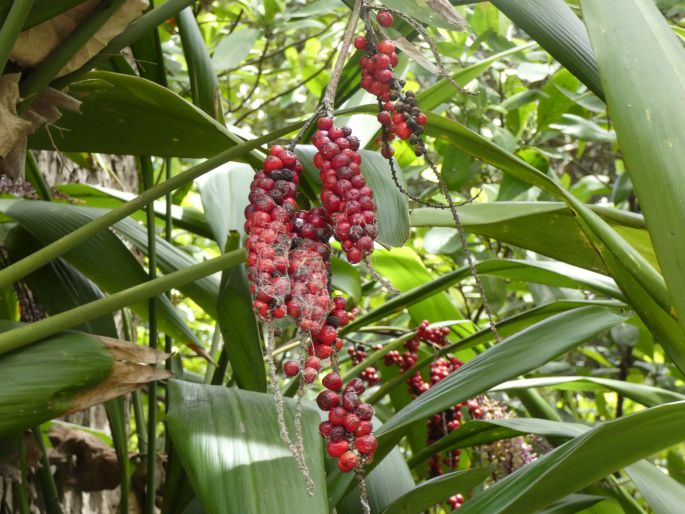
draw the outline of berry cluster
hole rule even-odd
[[[367,186],[360,168],[361,156],[357,153],[360,143],[348,127],[334,127],[332,118],[322,117],[317,121],[318,129],[312,137],[312,142],[318,150],[314,157],[314,164],[319,169],[322,186],[321,200],[333,229],[335,237],[340,242],[350,263],[358,263],[372,252],[377,231],[376,226],[376,208],[373,198],[373,190]]]
[[[317,396],[317,404],[324,411],[329,412],[328,420],[321,423],[319,428],[321,436],[327,440],[326,449],[328,456],[338,459],[337,465],[341,471],[348,472],[370,461],[378,446],[378,441],[371,433],[373,429],[372,420],[374,411],[372,405],[361,402],[360,397],[365,388],[361,380],[357,378],[350,380],[343,389],[343,383],[341,378],[336,372],[330,372],[323,378],[322,382],[326,389]]]
[[[377,143],[381,148],[382,155],[387,158],[391,157],[394,151],[389,145],[396,137],[403,140],[408,140],[413,145],[417,156],[423,155],[424,151],[420,138],[427,120],[426,115],[420,111],[414,93],[409,90],[406,94],[402,93],[403,82],[396,79],[393,70],[398,61],[394,42],[385,38],[374,45],[375,37],[372,33],[367,33],[366,37],[358,36],[353,43],[357,49],[365,49],[368,53],[360,60],[361,74],[361,80],[360,84],[363,89],[377,97],[379,104],[379,111],[377,118],[383,127],[383,135],[378,138]],[[380,11],[376,18],[381,27],[390,27],[393,22],[392,14],[386,11]]]
[[[248,257],[247,261],[251,292],[253,296],[253,309],[260,319],[283,318],[286,314],[285,300],[290,293],[291,284],[288,274],[289,253],[294,235],[293,225],[291,219],[298,207],[295,198],[299,176],[303,168],[294,154],[280,146],[274,144],[263,164],[263,170],[256,173],[250,186],[249,203],[245,210]]]
[[[373,386],[381,379],[377,369],[370,365],[360,372],[360,378],[367,383],[369,387]],[[361,345],[355,347],[354,345],[349,347],[348,352],[354,364],[358,364],[365,360],[367,356],[367,353]],[[381,349],[383,345],[374,345],[373,350],[377,351]]]
[[[287,311],[289,315],[296,319],[298,327],[303,331],[315,333],[321,331],[327,316],[331,309],[331,302],[328,287],[328,282],[330,267],[330,246],[328,242],[331,234],[324,209],[315,208],[310,210],[295,213],[292,219],[295,233],[289,255],[289,265],[288,270],[291,283],[291,294],[286,300]]]
[[[305,383],[311,383],[315,381],[321,368],[321,359],[329,358],[333,352],[341,350],[343,342],[337,335],[337,329],[346,325],[354,319],[354,313],[346,311],[346,300],[342,297],[338,296],[333,299],[333,306],[320,329],[315,332],[311,332],[312,343],[309,348],[309,357],[306,361],[303,376]],[[286,375],[290,377],[296,376],[300,371],[299,365],[291,359],[283,363],[283,368]]]

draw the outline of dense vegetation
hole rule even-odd
[[[681,250],[685,247],[685,5],[673,0],[494,0],[486,2],[431,0],[265,2],[107,0],[0,0],[1,119],[3,123],[0,248],[0,512],[69,512],[65,494],[116,489],[119,512],[178,513],[472,512],[477,513],[680,513],[685,505],[685,266]],[[66,423],[58,417],[103,404],[109,426],[103,430]],[[44,164],[50,160],[92,174],[86,182],[55,179]],[[39,36],[72,28],[49,46]]]

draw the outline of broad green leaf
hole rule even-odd
[[[377,207],[377,224],[378,232],[377,241],[381,244],[387,246],[402,246],[408,237],[410,232],[408,205],[407,199],[395,186],[388,163],[379,153],[367,150],[360,150],[359,152],[362,158],[361,171],[367,182],[374,192],[374,197]],[[296,150],[299,159],[305,169],[305,173],[318,184],[320,182],[318,170],[313,166],[313,157],[316,152],[315,147],[308,145],[297,145]],[[402,170],[395,164],[399,183],[404,183]]]
[[[259,30],[251,28],[243,28],[245,29],[236,30],[219,41],[212,55],[212,62],[214,69],[218,72],[236,67],[248,56],[254,45],[260,33]]]
[[[372,264],[381,275],[390,281],[392,285],[402,292],[409,291],[433,281],[433,277],[419,257],[411,248],[404,247],[391,250],[377,250],[372,253]],[[405,304],[416,325],[425,319],[433,322],[437,321],[462,319],[463,317],[444,292],[438,291],[417,303]]]
[[[401,451],[397,447],[365,477],[368,494],[369,504],[374,513],[382,512],[387,506],[398,498],[415,488],[414,480]],[[360,495],[357,487],[335,506],[337,514],[358,514],[360,507]]]
[[[685,439],[685,402],[675,402],[652,408],[599,425],[568,442],[515,472],[464,504],[461,508],[466,514],[485,512],[492,513],[523,514],[538,510],[563,497],[621,468],[653,453],[666,448]]]
[[[623,296],[610,279],[599,274],[554,261],[533,261],[492,259],[475,264],[478,274],[498,277],[570,288],[590,289],[623,301]],[[381,305],[364,313],[341,330],[342,334],[351,332],[358,328],[387,317],[436,294],[471,276],[470,269],[465,266],[434,279],[423,283],[388,300]]]
[[[624,468],[627,474],[635,484],[637,488],[645,498],[655,514],[677,514],[681,512],[685,501],[685,487],[663,472],[653,464],[648,461],[644,460]]]
[[[555,438],[561,437],[566,438],[571,438],[585,433],[590,427],[576,423],[560,422],[534,418],[513,418],[509,419],[476,420],[467,422],[462,426],[416,454],[409,461],[409,465],[413,467],[429,458],[433,455],[442,451],[488,444],[498,440],[511,438],[520,435],[532,434]]]
[[[512,390],[524,388],[553,387],[564,390],[602,390],[609,389],[620,393],[626,397],[647,406],[654,406],[665,403],[685,400],[685,395],[661,388],[648,385],[598,377],[562,376],[558,377],[544,377],[523,379],[505,382],[492,389],[493,391]]]
[[[675,306],[675,316],[685,329],[685,300],[682,294],[685,283],[685,263],[681,250],[685,242],[685,232],[681,222],[685,217],[685,206],[682,201],[685,190],[682,171],[685,166],[685,99],[681,94],[685,84],[685,51],[653,3],[647,0],[631,0],[620,2],[621,18],[615,16],[619,3],[610,0],[605,2],[581,2],[584,14],[598,58],[602,80],[607,96],[608,109],[614,123],[625,162],[655,245],[659,262]],[[629,79],[638,76],[638,81]]]
[[[384,510],[382,514],[412,514],[422,512],[436,504],[445,500],[457,492],[466,493],[480,484],[490,475],[490,469],[485,467],[448,473],[424,482],[411,491],[395,501]]]
[[[476,203],[463,206],[459,211],[461,221],[466,231],[493,238],[587,269],[606,273],[606,267],[582,229],[578,224],[573,212],[562,203],[537,201],[538,202],[506,202]],[[636,243],[636,248],[648,261],[655,263],[656,259],[649,235],[645,228],[640,228],[643,222],[641,218],[615,209],[595,207],[594,211],[603,216],[616,232],[629,238]],[[454,226],[454,220],[448,211],[437,211],[427,208],[420,208],[412,211],[412,226]]]
[[[383,4],[410,16],[431,26],[452,30],[465,31],[465,21],[462,17],[447,0],[383,0]]]
[[[197,180],[200,194],[205,214],[214,234],[214,238],[220,249],[223,249],[227,241],[229,231],[237,231],[244,235],[245,216],[244,211],[249,201],[250,184],[254,175],[254,171],[249,165],[240,163],[227,163],[204,175]]]
[[[610,514],[605,511],[599,512],[588,509],[598,503],[610,499],[604,496],[581,494],[572,494],[549,505],[549,507],[538,512],[538,514],[574,514],[577,512],[582,512],[588,514]]]
[[[69,87],[69,94],[81,102],[81,113],[66,111],[52,128],[44,128],[29,137],[29,148],[79,152],[93,152],[129,155],[152,155],[197,158],[212,156],[236,144],[237,138],[229,133],[226,129],[202,111],[168,89],[140,77],[101,71],[94,71]]]
[[[429,416],[459,402],[477,395],[504,381],[536,368],[592,337],[625,320],[625,316],[617,313],[612,308],[589,306],[579,308],[550,317],[511,336],[469,361],[456,372],[450,375],[396,414],[382,426],[377,434],[387,439],[393,437],[414,422]]]
[[[233,376],[241,388],[257,391],[266,391],[266,374],[258,325],[252,307],[252,299],[243,265],[233,267],[223,272],[220,291],[218,299],[218,321],[224,341],[224,351],[232,367]],[[214,383],[218,382],[224,377],[217,377]]]
[[[78,248],[64,255],[67,261],[109,293],[116,292],[147,281],[147,275],[135,257],[111,231],[104,231],[86,241]],[[49,202],[29,201],[19,201],[13,203],[5,212],[17,221],[37,239],[44,244],[52,242],[85,224],[91,219],[78,207]],[[186,325],[166,296],[159,296],[158,302],[159,327],[180,342],[193,342],[199,345],[197,337]],[[147,302],[140,302],[130,307],[142,317],[147,319],[148,313]]]
[[[305,512],[327,512],[323,453],[318,432],[319,415],[314,408],[304,403],[302,424],[304,433],[306,459],[310,475],[315,484],[314,496],[306,496],[304,481],[292,455],[280,438],[274,399],[271,395],[220,386],[201,385],[173,380],[169,382],[170,408],[167,418],[169,433],[190,481],[204,511],[208,514],[238,513],[253,514],[272,512],[301,514]],[[286,399],[285,419],[289,433],[294,435],[294,400]]]
[[[155,363],[161,360],[161,354],[134,344],[78,332],[64,332],[45,339],[27,348],[23,348],[0,357],[0,374],[8,387],[0,389],[0,437],[20,432],[56,417],[88,407],[129,392],[146,382],[168,377],[168,372],[137,363]],[[19,327],[18,323],[0,320],[0,333]]]
[[[525,31],[555,58],[581,80],[599,97],[603,96],[596,63],[586,28],[564,0],[529,0],[525,1],[507,0],[493,0],[492,3],[516,24]]]
[[[345,260],[332,255],[331,262],[331,283],[333,288],[344,292],[351,296],[356,305],[360,302],[362,294],[360,273],[356,268]]]
[[[210,56],[192,8],[188,7],[178,13],[176,20],[187,67],[192,93],[193,103],[214,119],[223,124],[224,120],[221,102],[221,94],[217,76],[213,68]]]

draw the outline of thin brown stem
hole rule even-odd
[[[322,103],[325,115],[331,116],[333,111],[334,102],[338,84],[340,79],[350,45],[352,41],[360,15],[362,0],[355,0],[355,2],[344,34],[341,48],[332,73],[331,78],[327,86]]]

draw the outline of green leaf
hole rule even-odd
[[[101,71],[94,71],[69,87],[69,94],[81,102],[81,113],[66,111],[53,128],[42,128],[29,138],[29,148],[79,152],[110,153],[124,155],[151,155],[196,158],[212,156],[236,144],[237,138],[209,116],[170,90],[140,77]]]
[[[382,514],[412,514],[422,512],[439,503],[458,492],[465,493],[482,483],[490,475],[490,470],[487,466],[468,470],[452,472],[424,482],[411,491],[395,501],[384,510]]]
[[[632,0],[620,2],[621,16],[619,21],[615,10],[619,4],[615,0],[603,2],[581,2],[584,14],[598,58],[602,80],[607,96],[608,109],[615,127],[624,159],[654,243],[665,281],[672,296],[681,326],[685,329],[685,299],[682,294],[685,283],[685,264],[681,249],[685,243],[685,231],[681,222],[685,217],[685,205],[682,201],[685,191],[682,171],[685,166],[685,99],[681,94],[685,84],[685,51],[652,1]],[[639,78],[628,83],[630,76]]]
[[[561,203],[537,201],[535,202],[505,202],[477,203],[466,205],[460,208],[460,218],[467,231],[493,238],[590,270],[603,271],[606,267],[593,248],[591,242],[577,222],[573,212]],[[649,263],[656,263],[656,256],[648,233],[644,226],[644,221],[640,216],[615,209],[593,206],[592,210],[601,216],[617,233],[629,240]],[[416,227],[429,226],[454,227],[454,221],[450,213],[426,208],[412,210],[412,225]]]
[[[221,102],[221,94],[217,76],[213,68],[210,56],[192,8],[188,7],[179,12],[176,17],[179,33],[187,66],[192,93],[193,103],[220,123],[224,122],[223,112]]]
[[[600,514],[600,512],[593,510],[586,510],[598,503],[609,499],[608,497],[604,496],[581,494],[572,494],[553,503],[547,508],[538,512],[538,514],[574,514],[577,512],[587,512],[587,514]],[[610,514],[605,511],[601,511],[601,514]]]
[[[524,2],[513,0],[492,0],[493,4],[516,24],[534,39],[557,60],[568,69],[599,97],[603,97],[602,87],[600,83],[598,70],[586,28],[564,0],[529,0]]]
[[[0,373],[5,383],[12,386],[0,388],[0,437],[20,432],[56,417],[85,408],[126,393],[149,381],[167,377],[168,373],[135,362],[155,363],[160,360],[160,354],[138,345],[77,332],[64,332],[45,339],[27,348],[20,349],[0,357]],[[0,332],[10,331],[22,324],[0,319]]]
[[[387,279],[398,289],[403,293],[434,281],[433,277],[419,257],[411,248],[404,247],[394,249],[390,251],[384,250],[377,250],[372,253],[372,264],[381,275]],[[419,323],[423,320],[435,321],[464,319],[462,315],[451,302],[445,292],[436,291],[418,303],[404,303],[415,323]]]
[[[291,454],[280,438],[274,401],[271,395],[218,386],[211,386],[173,380],[169,382],[170,408],[167,418],[169,433],[191,483],[204,511],[208,514],[220,514],[231,512],[253,514],[272,512],[301,514],[305,512],[327,512],[323,453],[318,430],[319,416],[315,408],[304,403],[303,424],[306,459],[311,477],[315,483],[314,497],[306,496],[304,481]],[[294,434],[294,400],[286,399],[285,417],[289,433]]]
[[[204,212],[214,234],[214,238],[221,250],[225,247],[229,231],[237,231],[243,235],[245,218],[244,210],[249,202],[248,197],[250,190],[250,184],[255,173],[251,166],[246,164],[229,162],[200,177],[197,181]]]
[[[366,476],[366,482],[369,504],[373,513],[381,512],[392,502],[415,487],[414,480],[400,449],[397,447]],[[361,500],[358,486],[335,506],[336,514],[358,514]]]
[[[218,72],[236,67],[248,56],[260,34],[259,30],[251,28],[243,28],[245,29],[236,30],[219,41],[212,55],[212,62],[215,70]]]
[[[647,406],[654,406],[666,403],[685,400],[685,395],[657,387],[647,385],[597,377],[564,376],[562,377],[544,377],[524,379],[505,382],[492,389],[494,391],[511,390],[544,387],[553,387],[564,390],[612,390],[618,392],[634,401]]]
[[[79,247],[65,254],[65,259],[107,292],[113,293],[147,281],[147,275],[135,257],[111,231],[104,231],[86,241]],[[92,219],[78,207],[50,202],[30,201],[16,201],[5,212],[17,221],[44,245],[54,241],[87,223]],[[167,297],[159,296],[158,301],[160,328],[180,342],[191,341],[199,345],[199,341],[195,335],[186,325]],[[147,302],[141,302],[130,306],[136,313],[146,320],[148,315]]]
[[[506,380],[536,368],[592,337],[621,322],[627,318],[610,308],[590,306],[579,308],[552,316],[511,336],[469,361],[456,372],[450,375],[397,413],[381,427],[377,434],[386,439],[401,431],[414,422],[423,419],[452,405],[477,395]]]
[[[685,503],[685,487],[669,476],[661,471],[653,464],[644,460],[626,467],[625,471],[634,483],[639,491],[647,501],[655,514],[677,514],[682,511],[682,508]]]
[[[461,507],[465,513],[492,513],[523,514],[538,510],[612,472],[651,454],[681,441],[685,438],[685,402],[676,402],[652,408],[599,425],[525,466],[489,488]]]
[[[360,273],[356,268],[345,260],[332,255],[331,262],[331,283],[333,287],[350,295],[356,304],[360,302],[362,294]]]

